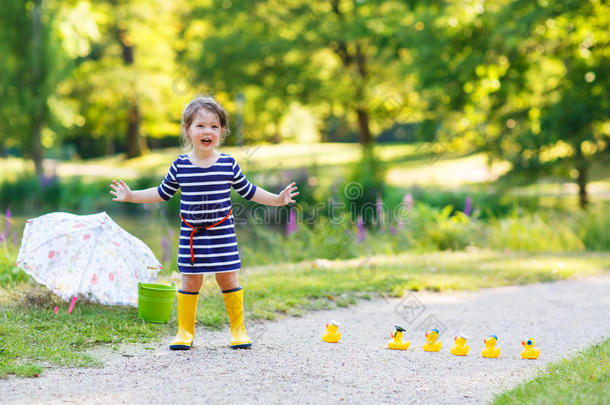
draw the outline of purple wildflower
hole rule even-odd
[[[47,188],[52,186],[58,181],[58,177],[55,175],[48,176],[44,175],[43,175],[40,180],[41,184],[43,188]]]
[[[359,216],[357,220],[357,224],[358,232],[356,238],[357,242],[362,242],[365,240],[366,236],[366,232],[363,221],[362,216]]]
[[[167,238],[162,238],[162,242],[161,240],[163,251],[163,260],[161,261],[170,261],[172,257],[172,247],[171,242],[174,236],[174,232],[171,228],[170,230],[168,230]]]
[[[294,207],[291,207],[289,219],[286,226],[286,231],[288,235],[292,234],[298,230],[298,227],[296,217],[296,211]]]
[[[402,219],[402,218],[399,217],[397,220],[398,230],[402,231],[403,229],[404,231],[404,223]]]
[[[11,229],[11,219],[12,215],[10,207],[6,209],[5,218],[5,227],[4,231],[0,235],[0,242],[2,242],[6,240],[8,240],[10,231]]]
[[[465,204],[464,209],[463,211],[465,215],[470,216],[472,209],[472,199],[470,195],[467,195],[465,199]]]
[[[407,209],[408,210],[410,211],[413,207],[413,203],[414,203],[413,197],[411,193],[407,193],[403,198],[403,203]]]
[[[163,236],[161,240],[162,256],[162,262],[166,262],[170,260],[169,254],[168,243],[167,239],[164,237]]]
[[[380,195],[378,193],[376,201],[376,207],[377,221],[380,227],[383,222],[383,202]]]
[[[5,214],[6,220],[6,231],[7,233],[10,231],[11,227],[11,223],[12,213],[10,207],[8,207]]]

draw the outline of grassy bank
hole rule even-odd
[[[517,404],[607,404],[610,397],[610,338],[600,343],[592,346],[582,352],[577,356],[548,366],[546,371],[536,378],[500,395],[495,398],[494,405]]]
[[[533,254],[527,253],[504,253],[489,251],[471,251],[467,252],[439,252],[390,256],[375,256],[339,261],[318,260],[296,264],[245,268],[240,276],[242,285],[246,288],[246,317],[252,328],[257,320],[272,319],[282,315],[298,315],[311,310],[351,305],[359,299],[369,299],[382,294],[400,296],[407,290],[422,290],[443,291],[457,289],[467,289],[558,280],[578,276],[588,276],[606,273],[610,267],[610,254],[583,252],[570,254],[564,253]],[[145,342],[173,333],[175,326],[175,315],[168,325],[147,324],[137,318],[137,311],[132,308],[108,307],[78,302],[72,315],[66,315],[67,304],[59,301],[42,287],[35,287],[31,281],[10,284],[0,290],[0,377],[15,374],[22,376],[36,376],[47,366],[93,366],[97,363],[83,351],[93,345],[123,342]],[[197,318],[200,324],[215,328],[223,327],[227,322],[222,298],[214,281],[209,277],[202,288]],[[62,308],[58,315],[53,314],[55,304]]]

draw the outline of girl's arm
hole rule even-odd
[[[113,183],[109,186],[113,189],[109,192],[114,196],[113,201],[137,203],[154,203],[163,201],[156,186],[148,189],[132,191],[126,183],[121,180],[119,181],[113,180]]]
[[[290,203],[295,203],[293,197],[299,194],[299,192],[293,192],[298,189],[296,185],[295,187],[295,182],[292,182],[282,190],[281,194],[274,194],[269,192],[265,190],[260,187],[257,187],[254,195],[251,200],[263,204],[273,206],[284,206]]]

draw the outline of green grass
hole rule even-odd
[[[367,295],[385,294],[400,296],[407,290],[430,290],[435,291],[466,290],[505,285],[525,284],[565,279],[576,276],[589,276],[602,274],[610,270],[610,254],[603,253],[551,254],[503,253],[487,251],[467,252],[436,252],[417,254],[405,254],[393,256],[379,256],[339,261],[319,261],[248,269],[240,276],[243,285],[248,288],[250,319],[274,319],[277,314],[297,315],[309,309],[329,308],[338,303],[350,302]]]
[[[148,324],[138,319],[134,309],[125,307],[107,307],[78,301],[72,314],[67,314],[67,304],[60,301],[41,287],[23,283],[20,287],[0,290],[0,378],[13,374],[26,377],[38,376],[47,365],[74,367],[102,366],[99,362],[87,354],[84,350],[98,344],[108,344],[122,342],[143,342],[150,341],[170,332],[170,325]],[[61,309],[56,315],[53,311],[54,305],[59,305]]]
[[[545,254],[503,253],[489,251],[439,252],[390,256],[379,256],[339,261],[319,260],[294,264],[246,268],[239,277],[246,290],[245,298],[248,321],[269,320],[282,315],[299,316],[307,311],[353,304],[359,299],[367,299],[384,294],[399,296],[406,290],[427,290],[438,291],[467,289],[558,280],[578,276],[589,276],[603,274],[610,268],[610,254],[604,253]],[[48,365],[73,366],[93,366],[100,365],[84,351],[94,345],[152,341],[172,333],[175,327],[175,312],[169,324],[147,324],[137,318],[137,309],[124,307],[109,307],[78,302],[72,315],[66,313],[67,305],[41,287],[36,287],[29,281],[0,288],[0,377],[12,374],[23,376],[36,376]],[[202,289],[197,316],[199,323],[214,328],[222,328],[226,323],[224,304],[213,278],[207,278]],[[51,309],[57,304],[62,309],[56,316]]]
[[[572,359],[564,359],[560,362],[548,366],[546,371],[536,378],[496,397],[494,405],[512,404],[607,404],[610,397],[610,338],[600,343],[593,345]]]

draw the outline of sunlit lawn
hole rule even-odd
[[[421,186],[432,187],[452,188],[471,183],[484,183],[493,181],[506,172],[510,167],[507,162],[495,163],[489,168],[486,156],[482,153],[465,156],[446,155],[422,157],[419,159],[397,164],[391,166],[387,175],[388,184],[405,187],[417,184]]]
[[[221,151],[233,155],[244,169],[260,170],[297,168],[314,166],[343,165],[357,162],[361,154],[361,148],[359,144],[349,143],[317,143],[315,144],[296,144],[258,145],[239,147],[220,147]],[[56,164],[56,173],[61,176],[81,175],[103,177],[121,177],[125,179],[131,179],[144,174],[156,173],[163,175],[176,156],[182,152],[179,148],[169,148],[160,150],[155,150],[141,157],[125,160],[122,155],[113,155],[105,157],[71,162],[61,161]],[[399,160],[411,156],[419,155],[423,149],[417,145],[382,145],[377,148],[378,155],[382,160],[387,161]],[[0,159],[0,169],[2,173],[17,173],[34,169],[32,164],[16,158]]]
[[[0,182],[6,180],[15,181],[18,175],[26,171],[33,171],[34,167],[33,163],[31,161],[27,161],[20,158],[12,157],[5,158],[0,158]]]
[[[377,146],[377,154],[387,167],[386,179],[389,185],[400,187],[411,187],[415,185],[428,188],[453,189],[491,184],[511,167],[508,162],[495,162],[489,167],[484,153],[460,154],[434,150],[434,144],[384,144]],[[347,166],[357,162],[361,155],[361,145],[352,143],[317,143],[307,144],[258,145],[239,147],[222,147],[221,150],[234,156],[246,172],[317,167],[322,168],[334,167],[344,170],[334,171],[333,175],[345,175]],[[125,160],[122,154],[80,161],[47,162],[45,167],[61,176],[81,176],[92,179],[107,178],[119,178],[130,180],[146,175],[164,176],[170,164],[181,151],[178,147],[153,151],[141,157]],[[567,198],[576,203],[577,186],[573,181],[560,183],[553,181],[533,184],[529,186],[515,188],[512,192],[516,195],[537,195],[552,198]],[[595,200],[610,200],[610,168],[598,163],[592,169],[588,190]],[[20,172],[33,171],[33,164],[18,158],[2,158],[0,162],[0,181],[6,179],[15,180]]]

